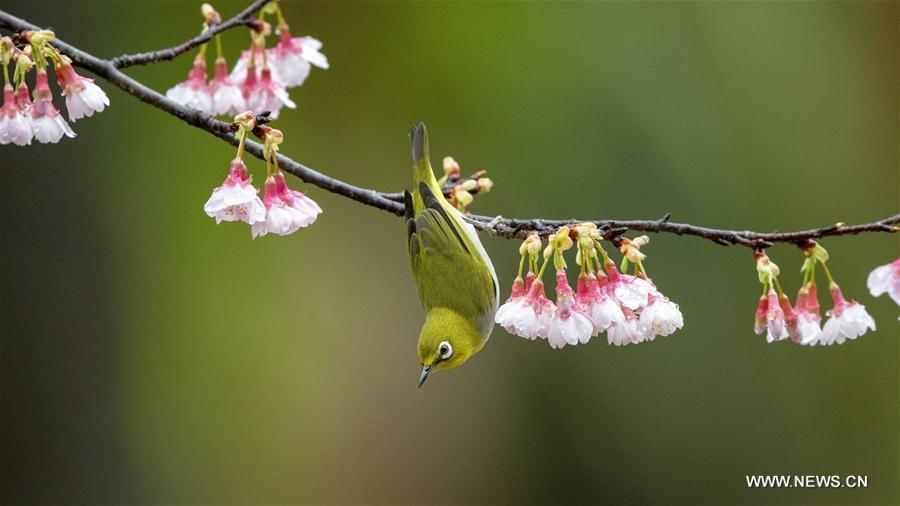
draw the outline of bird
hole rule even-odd
[[[418,357],[422,368],[418,382],[419,388],[434,371],[454,368],[464,363],[483,349],[490,336],[499,302],[499,287],[494,267],[473,226],[465,221],[461,212],[446,200],[431,168],[427,131],[423,122],[411,128],[410,136],[412,156],[413,184],[412,192],[404,191],[404,210],[406,222],[409,260],[418,295],[426,315],[418,340]]]

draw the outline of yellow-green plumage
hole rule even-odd
[[[407,192],[405,201],[410,264],[426,316],[418,341],[418,355],[423,368],[420,385],[433,370],[456,367],[481,350],[491,333],[499,300],[499,292],[493,267],[478,238],[473,226],[464,222],[461,213],[446,201],[435,178],[429,161],[427,132],[422,124],[411,131],[414,188],[412,193]],[[445,352],[449,345],[449,356]]]

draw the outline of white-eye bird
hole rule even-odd
[[[445,199],[433,173],[429,158],[427,131],[422,123],[411,128],[412,161],[414,186],[412,193],[405,191],[405,211],[407,226],[408,248],[412,272],[426,316],[418,341],[418,354],[422,369],[419,381],[420,387],[433,371],[459,366],[481,350],[490,336],[499,302],[499,288],[494,268],[472,225],[465,222],[460,212]]]

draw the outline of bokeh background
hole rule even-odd
[[[873,299],[864,286],[869,269],[898,257],[898,237],[885,234],[827,239],[833,271],[847,294],[868,306],[879,330],[843,346],[809,349],[786,343],[768,345],[751,331],[758,288],[751,254],[693,238],[657,234],[647,249],[649,274],[684,310],[686,328],[654,343],[612,349],[601,339],[559,351],[497,331],[484,351],[463,368],[438,374],[419,390],[415,341],[423,318],[407,267],[404,227],[398,218],[295,181],[326,209],[316,225],[293,236],[252,239],[246,226],[213,223],[201,207],[225,173],[234,148],[100,82],[113,103],[107,112],[75,123],[78,138],[51,145],[0,148],[2,324],[2,499],[4,503],[543,503],[898,504],[898,308],[888,298]],[[670,211],[674,220],[735,229],[786,230],[874,220],[898,212],[898,4],[894,2],[676,3],[283,3],[294,32],[320,37],[333,68],[314,73],[292,96],[300,106],[274,123],[287,134],[282,152],[328,174],[359,185],[396,192],[409,184],[407,127],[422,119],[430,129],[434,159],[454,155],[466,173],[485,168],[498,185],[474,204],[477,213],[506,216],[656,218]],[[100,57],[175,45],[198,31],[200,1],[5,2],[2,6]],[[867,474],[868,489],[747,489],[745,474]],[[127,71],[160,92],[185,77],[191,55],[172,62]],[[515,242],[485,238],[506,294],[518,260]],[[792,294],[798,286],[802,255],[790,246],[770,249]],[[248,39],[236,29],[223,38],[232,60]],[[236,13],[244,3],[214,2],[224,17]],[[250,160],[257,181],[261,181],[264,163]]]

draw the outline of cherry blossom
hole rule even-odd
[[[33,135],[29,113],[21,109],[15,95],[15,91],[8,82],[4,87],[3,98],[3,104],[0,108],[0,144],[14,144],[19,146],[30,145],[32,141]],[[27,98],[27,88],[25,88],[25,94]]]
[[[265,219],[252,225],[251,233],[254,238],[272,233],[278,235],[288,235],[294,233],[300,228],[305,227],[313,223],[322,210],[313,200],[299,192],[293,191],[288,188],[283,176],[280,172],[266,178],[263,201],[266,210]]]
[[[198,54],[193,63],[186,80],[178,84],[166,92],[166,97],[180,104],[208,113],[214,113],[212,99],[207,81],[207,72],[204,54]]]
[[[671,302],[668,298],[650,295],[648,304],[642,311],[640,316],[639,325],[644,340],[652,341],[658,336],[668,336],[683,327],[683,317],[677,304]]]
[[[33,93],[34,101],[31,107],[32,125],[34,136],[40,143],[56,143],[64,136],[72,138],[76,135],[52,103],[52,93],[49,87],[47,72],[44,68],[37,71],[36,85]]]
[[[302,85],[310,73],[311,64],[323,69],[328,69],[329,65],[326,57],[319,51],[323,45],[319,40],[311,37],[292,37],[288,25],[284,24],[279,28],[280,36],[278,44],[273,48],[268,50],[268,57],[271,64],[277,72],[277,76],[286,87],[293,87]]]
[[[71,64],[67,61],[63,61],[55,67],[58,84],[62,90],[62,95],[66,97],[66,103],[69,119],[75,121],[83,117],[90,117],[96,112],[101,112],[111,103],[103,90],[93,83],[93,79],[83,77],[77,74]]]
[[[210,81],[209,88],[211,94],[212,104],[212,111],[216,114],[236,114],[246,109],[245,102],[241,88],[232,81],[228,74],[227,65],[224,58],[217,58],[215,65],[214,78]]]
[[[246,106],[254,112],[259,113],[270,111],[273,119],[277,118],[282,107],[287,107],[293,109],[297,107],[295,103],[291,100],[284,86],[272,77],[271,71],[267,66],[261,70],[259,78],[251,88],[245,84],[245,89],[244,94],[246,101]],[[252,82],[248,73],[248,78],[245,82]]]
[[[251,225],[266,220],[266,208],[258,195],[258,189],[252,185],[252,179],[244,163],[240,158],[236,158],[231,163],[229,174],[220,186],[214,189],[210,198],[204,206],[204,210],[208,216],[215,218],[217,223],[238,221],[242,221]]]
[[[867,281],[867,285],[870,292],[873,297],[877,297],[887,292],[896,304],[900,305],[900,258],[890,263],[878,267],[869,274]]]
[[[875,330],[876,326],[873,319],[866,310],[864,306],[855,301],[846,301],[838,285],[832,283],[829,290],[831,294],[834,304],[833,308],[826,313],[829,317],[823,327],[822,332],[816,343],[824,345],[843,344],[847,339],[851,340],[863,335],[869,330]]]
[[[576,299],[575,294],[568,282],[566,271],[564,268],[557,270],[556,279],[557,309],[553,312],[547,335],[549,344],[553,348],[562,348],[567,344],[572,345],[588,343],[592,335],[594,327],[590,319],[584,312],[584,308]]]

